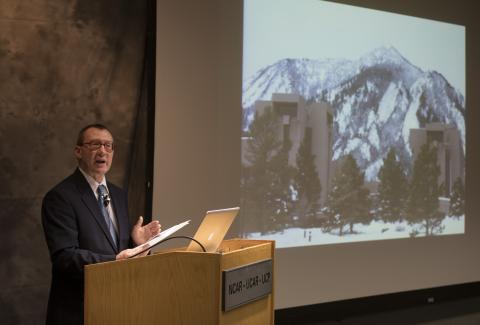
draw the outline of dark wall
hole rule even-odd
[[[43,324],[50,281],[50,263],[41,225],[40,209],[42,197],[49,188],[71,173],[76,165],[73,150],[78,130],[84,125],[95,122],[104,123],[112,129],[117,147],[113,166],[108,179],[121,186],[126,185],[134,122],[136,117],[144,57],[146,0],[99,0],[93,1],[71,0],[1,0],[0,5],[0,255],[0,318],[2,324]]]

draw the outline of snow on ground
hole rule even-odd
[[[245,237],[251,239],[267,239],[276,241],[276,248],[294,247],[356,242],[404,238],[409,238],[411,231],[419,227],[416,225],[410,225],[406,222],[386,223],[379,221],[373,221],[368,225],[355,224],[354,228],[355,234],[345,234],[342,236],[338,236],[338,229],[334,234],[325,232],[320,228],[290,228],[283,231],[271,234],[250,233]],[[460,234],[465,234],[465,226],[464,217],[456,218],[448,217],[443,220],[442,224],[445,228],[441,235]],[[425,236],[420,233],[417,237]]]

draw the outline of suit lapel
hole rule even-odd
[[[122,242],[121,237],[122,239],[122,234],[128,233],[128,225],[121,221],[125,220],[126,219],[122,216],[127,212],[122,208],[123,206],[118,202],[121,202],[121,198],[120,196],[121,194],[117,192],[116,188],[109,183],[108,184],[111,198],[112,202],[112,207],[114,211],[117,221],[118,230],[118,234],[119,242],[118,240],[119,250],[123,249],[122,245],[121,247]]]
[[[112,248],[116,253],[118,250],[112,239],[108,229],[107,225],[94,194],[90,186],[81,172],[77,168],[76,173],[76,182],[83,201],[86,206],[95,220],[101,230],[108,240]]]

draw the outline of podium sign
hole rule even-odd
[[[222,271],[222,310],[226,312],[248,303],[262,298],[272,293],[273,280],[272,259],[265,260],[242,266],[237,268]]]

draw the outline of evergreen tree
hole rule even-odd
[[[318,199],[319,201],[321,190],[321,184],[315,165],[315,155],[312,154],[311,145],[311,135],[306,133],[300,145],[296,158],[296,164],[297,166],[294,181],[295,179],[295,186],[298,192],[298,199],[297,208],[300,218],[305,221],[305,226],[313,226],[316,219],[316,214],[319,208]]]
[[[449,214],[452,216],[459,217],[464,215],[465,213],[465,191],[463,182],[461,177],[458,177],[455,181],[453,185],[452,192],[450,199],[450,205]]]
[[[441,233],[443,230],[441,223],[444,217],[439,210],[439,203],[438,199],[442,192],[442,185],[437,184],[440,174],[440,169],[437,163],[437,151],[435,146],[427,144],[423,145],[414,163],[409,195],[407,211],[407,218],[410,224],[416,224],[420,223],[420,228],[424,230],[425,235],[432,235],[436,233]],[[420,231],[415,231],[415,233],[420,233]]]
[[[378,195],[377,217],[386,222],[394,222],[403,220],[405,215],[406,204],[408,189],[408,184],[406,176],[401,164],[397,159],[395,151],[392,147],[384,160],[383,166],[380,169],[378,175],[379,180]]]
[[[290,186],[292,175],[292,168],[288,166],[288,152],[292,144],[284,144],[278,138],[278,124],[277,117],[271,107],[267,107],[262,114],[255,113],[255,117],[250,126],[250,140],[245,149],[245,155],[248,165],[242,167],[242,186],[241,191],[242,215],[251,220],[247,223],[250,231],[255,230],[263,233],[280,229],[287,223],[286,217],[291,209],[291,199]]]
[[[371,221],[370,208],[369,192],[364,186],[364,175],[359,168],[353,156],[349,154],[342,161],[336,173],[332,184],[332,188],[329,193],[326,205],[323,211],[326,217],[323,226],[326,231],[330,232],[338,228],[340,237],[344,234],[344,228],[348,226],[348,233],[354,233],[353,225],[357,223],[367,224]]]
[[[267,202],[270,212],[270,224],[273,225],[274,230],[284,229],[290,221],[288,217],[291,213],[293,209],[292,190],[292,180],[294,173],[294,168],[288,165],[289,152],[291,148],[291,144],[289,141],[288,143],[284,143],[280,151],[272,157],[271,165],[268,171],[271,175],[272,183],[267,196]]]

